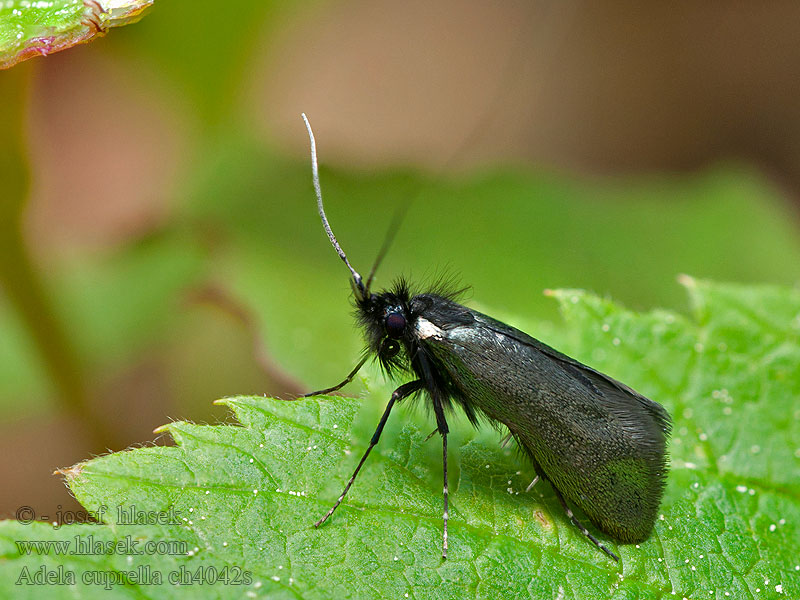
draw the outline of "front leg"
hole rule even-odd
[[[315,523],[315,527],[322,525],[334,512],[343,500],[353,483],[366,460],[372,449],[378,442],[393,406],[398,401],[422,389],[423,385],[421,380],[416,380],[403,384],[394,391],[373,435],[368,447],[355,470],[335,504],[331,508],[320,520]]]
[[[429,435],[426,441],[437,431],[442,435],[443,460],[443,529],[442,558],[446,560],[448,549],[449,492],[448,485],[448,468],[447,437],[449,430],[444,411],[444,403],[445,393],[439,387],[434,376],[434,371],[429,359],[423,351],[416,355],[416,368],[420,374],[425,388],[430,395],[436,421],[436,430]]]
[[[432,396],[433,400],[434,413],[437,421],[437,431],[442,435],[443,463],[443,502],[444,506],[443,515],[443,527],[442,558],[447,559],[448,543],[449,496],[448,481],[448,461],[447,438],[449,428],[445,416],[442,404],[437,394]]]
[[[369,358],[365,355],[342,382],[334,386],[313,392],[304,394],[298,397],[298,399],[308,397],[328,394],[339,390],[352,381],[355,376]]]
[[[447,559],[448,541],[448,522],[449,514],[448,503],[449,493],[448,489],[447,454],[447,433],[446,431],[442,433],[443,449],[443,501],[444,505],[443,518],[443,537],[442,558]]]

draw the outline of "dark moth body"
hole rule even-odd
[[[367,333],[369,348],[392,375],[404,371],[416,376],[430,400],[440,434],[447,431],[445,412],[459,405],[474,424],[482,417],[504,424],[534,464],[537,474],[546,480],[571,503],[580,507],[596,527],[621,542],[642,542],[650,533],[657,513],[667,474],[666,443],[671,421],[665,409],[621,383],[562,354],[521,331],[461,305],[445,295],[428,294],[411,295],[402,282],[392,291],[373,294],[357,303],[359,318]],[[396,327],[400,322],[398,315],[403,316],[402,332]]]
[[[341,383],[306,396],[330,393],[348,384],[370,356],[376,357],[387,374],[411,378],[394,390],[365,452],[337,501],[315,525],[322,525],[340,505],[381,435],[395,403],[424,392],[436,419],[436,430],[442,437],[443,465],[443,558],[447,556],[448,534],[447,413],[459,406],[474,425],[482,418],[505,426],[532,461],[538,476],[549,481],[571,521],[599,548],[618,561],[618,557],[595,538],[574,515],[567,501],[581,508],[599,529],[621,542],[642,542],[652,529],[667,476],[666,442],[670,429],[670,417],[664,409],[623,384],[568,357],[516,329],[457,303],[454,294],[435,292],[412,295],[402,280],[390,291],[372,293],[369,285],[392,236],[384,245],[366,281],[353,268],[330,227],[323,207],[313,132],[304,114],[311,144],[312,170],[318,210],[331,244],[350,271],[357,316],[368,343],[364,357]]]

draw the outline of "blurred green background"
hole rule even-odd
[[[540,322],[543,339],[559,324],[554,302],[542,296],[545,288],[582,288],[613,297],[634,309],[685,308],[676,275],[794,285],[800,277],[799,193],[800,141],[798,6],[697,7],[687,2],[665,8],[616,3],[360,2],[273,3],[170,0],[158,3],[140,23],[112,31],[101,40],[0,72],[0,449],[0,515],[10,517],[20,505],[32,505],[39,514],[76,507],[53,470],[94,455],[154,440],[152,429],[174,418],[214,422],[228,417],[210,403],[220,396],[253,393],[287,396],[337,383],[355,363],[362,345],[350,315],[348,274],[329,245],[316,215],[301,111],[307,112],[315,128],[329,219],[355,267],[367,271],[398,207],[411,204],[406,220],[378,276],[379,286],[402,274],[423,285],[445,272],[471,287],[467,302],[496,316]]]

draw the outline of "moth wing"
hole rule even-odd
[[[518,329],[514,328],[480,313],[476,320],[497,334],[506,336],[524,345],[540,352],[553,359],[591,390],[607,400],[610,406],[620,409],[630,405],[631,400],[638,402],[644,409],[650,413],[660,428],[668,435],[671,430],[671,418],[665,409],[659,404],[642,395],[623,383],[580,362],[558,351]]]
[[[422,348],[448,376],[448,390],[456,402],[506,425],[543,474],[567,499],[580,507],[598,528],[621,541],[634,542],[645,539],[652,528],[663,491],[667,469],[666,441],[670,428],[669,414],[662,407],[618,381],[561,353],[521,331],[460,305],[449,306],[449,312],[439,305],[437,312],[429,311],[418,326]]]

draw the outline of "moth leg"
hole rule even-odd
[[[513,436],[512,432],[510,430],[507,435],[502,439],[500,443],[500,447],[503,448],[507,445]]]
[[[449,493],[448,489],[447,452],[447,431],[445,430],[442,434],[443,450],[443,500],[444,504],[443,519],[443,541],[442,558],[447,559],[448,543],[448,520],[449,516],[448,507],[448,501]]]
[[[325,389],[301,395],[299,398],[328,394],[332,392],[337,391],[352,381],[355,376],[368,359],[365,355],[343,381],[336,385]],[[402,385],[398,390],[402,388]]]
[[[536,484],[539,481],[540,477],[537,473],[537,475],[527,487],[525,491],[526,493],[531,491],[531,490]]]
[[[423,387],[422,380],[416,380],[402,385],[394,391],[373,435],[368,447],[355,470],[338,499],[326,514],[319,520],[315,523],[315,527],[322,525],[334,512],[341,503],[349,490],[366,460],[372,449],[378,443],[381,434],[394,404],[398,401],[414,393]]]
[[[443,518],[443,535],[442,558],[447,559],[448,542],[449,496],[447,462],[447,436],[449,429],[445,416],[443,402],[443,393],[435,383],[432,370],[425,353],[419,353],[416,357],[421,370],[423,379],[427,383],[424,387],[428,390],[431,397],[438,432],[442,435],[443,453],[443,501],[444,505]]]
[[[568,506],[561,493],[551,482],[551,486],[567,515],[575,526],[579,528],[580,531],[601,550],[616,561],[619,562],[619,557],[607,548],[596,538],[590,533],[587,529],[575,516],[572,511]]]
[[[437,395],[433,395],[433,402],[434,412],[437,423],[437,430],[442,436],[443,460],[443,502],[444,506],[443,515],[443,535],[442,558],[447,559],[448,543],[449,496],[448,481],[448,462],[447,439],[449,428],[445,418],[443,406]]]

